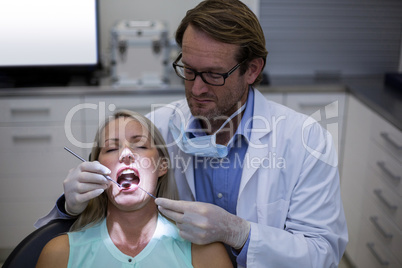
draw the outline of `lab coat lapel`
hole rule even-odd
[[[194,169],[193,158],[191,155],[187,154],[181,150],[177,146],[177,157],[174,161],[178,168],[176,168],[179,173],[176,173],[176,180],[179,184],[186,183],[191,191],[193,201],[196,198],[194,176]],[[173,120],[174,124],[180,126],[181,121],[184,121],[185,126],[186,125],[191,114],[188,106],[185,101],[183,104],[177,107]],[[183,185],[177,185],[179,189],[183,189],[182,191],[178,191],[184,193],[188,192],[188,188]],[[186,193],[185,196],[180,197],[187,200],[190,198]]]
[[[239,190],[239,198],[246,185],[253,175],[259,169],[259,165],[255,164],[252,159],[258,159],[260,160],[267,156],[268,152],[267,146],[266,142],[262,142],[263,138],[269,133],[271,132],[271,127],[272,123],[268,117],[270,116],[269,107],[265,97],[257,90],[255,90],[254,102],[253,125],[253,130],[250,136],[250,142],[244,160],[243,166],[242,177]],[[266,125],[268,121],[270,124]]]

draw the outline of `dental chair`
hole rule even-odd
[[[26,268],[35,267],[40,254],[42,250],[46,243],[55,237],[64,233],[68,232],[73,223],[74,223],[75,219],[65,220],[67,219],[57,219],[52,221],[38,229],[34,231],[18,244],[5,261],[2,268]]]

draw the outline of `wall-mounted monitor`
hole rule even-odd
[[[100,65],[99,54],[99,33],[98,0],[0,0],[0,86],[35,86],[59,84],[65,84],[74,75],[90,76]]]

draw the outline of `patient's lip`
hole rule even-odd
[[[128,166],[125,166],[121,168],[117,171],[116,178],[117,176],[116,180],[124,171],[129,170],[130,170],[134,172],[135,176],[139,177],[139,175],[138,170],[132,167]]]

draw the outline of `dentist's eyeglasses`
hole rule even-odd
[[[242,62],[237,64],[231,69],[226,73],[203,72],[198,72],[190,68],[184,66],[178,63],[182,57],[182,53],[180,53],[180,54],[173,64],[173,66],[177,75],[181,78],[188,81],[194,81],[198,75],[200,76],[203,81],[207,84],[214,86],[223,86],[225,83],[226,78],[227,78],[242,65],[245,61]]]

